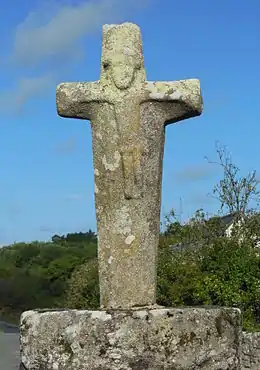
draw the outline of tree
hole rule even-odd
[[[80,244],[84,244],[92,242],[93,243],[97,243],[97,237],[96,233],[89,229],[89,231],[84,233],[83,232],[75,233],[69,233],[66,235],[62,235],[62,236],[55,234],[52,238],[52,242],[61,245],[66,246],[64,245]]]
[[[259,182],[256,176],[256,171],[254,170],[243,176],[240,175],[240,169],[232,162],[231,153],[227,151],[227,147],[221,147],[217,142],[216,149],[218,157],[218,162],[211,161],[206,157],[209,163],[217,164],[223,169],[223,178],[213,187],[213,196],[220,202],[221,210],[222,211],[226,209],[230,214],[234,214],[241,218],[250,210],[251,202],[254,201],[259,201],[260,195],[258,188]]]
[[[260,221],[258,215],[247,217],[245,224],[248,230],[243,239],[238,243],[239,234],[235,228],[232,238],[228,238],[222,233],[225,229],[220,217],[214,217],[206,219],[203,210],[198,210],[187,224],[182,225],[177,223],[174,217],[167,219],[167,231],[161,235],[158,258],[157,303],[166,306],[191,306],[208,305],[237,307],[241,309],[243,317],[243,329],[253,331],[260,329],[260,256],[253,242],[251,237]],[[183,249],[168,248],[172,240],[183,245]],[[200,247],[189,248],[189,245]]]
[[[99,305],[99,291],[98,268],[98,262],[97,258],[95,258],[86,262],[77,268],[72,274],[69,284],[67,293],[66,306],[70,308],[84,309],[97,309]]]

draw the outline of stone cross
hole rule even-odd
[[[194,79],[171,82],[152,82],[146,81],[140,28],[131,22],[118,25],[107,25],[103,26],[102,60],[100,80],[95,82],[61,83],[57,88],[57,112],[62,117],[66,117],[90,120],[92,129],[93,156],[95,183],[95,201],[97,221],[100,292],[100,300],[101,308],[124,309],[141,306],[150,306],[156,303],[156,280],[157,246],[159,241],[162,169],[165,125],[200,115],[202,111],[202,100],[199,80]]]

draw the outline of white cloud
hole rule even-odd
[[[64,197],[65,200],[75,201],[77,200],[81,200],[85,197],[81,194],[75,193],[74,194],[70,194]]]
[[[36,63],[40,63],[47,57],[52,57],[70,54],[78,44],[82,37],[90,34],[98,29],[103,23],[117,21],[121,21],[126,13],[134,6],[138,5],[139,2],[131,0],[96,0],[92,1],[84,1],[77,4],[49,3],[47,7],[45,2],[36,10],[30,13],[22,23],[18,25],[15,35],[13,56],[14,60],[26,65],[30,65]]]
[[[13,90],[2,94],[5,101],[1,104],[0,108],[15,109],[40,93],[46,92],[50,87],[55,89],[58,77],[62,69],[67,68],[70,64],[83,57],[89,50],[83,50],[81,46],[81,41],[86,37],[101,28],[102,24],[107,23],[121,22],[129,19],[130,12],[146,5],[146,0],[109,0],[75,1],[41,0],[36,8],[28,14],[26,18],[17,26],[14,35],[12,51],[9,59],[13,67],[18,67],[21,71],[25,69],[22,76],[18,77],[16,86]],[[38,68],[45,71],[32,76],[32,72],[36,72]],[[25,78],[28,67],[30,72],[30,78]]]
[[[29,96],[34,95],[34,96],[40,94],[42,90],[44,90],[51,86],[54,80],[54,76],[50,75],[52,74],[46,74],[48,75],[43,75],[39,77],[29,78],[23,78],[19,80],[18,85],[18,89],[17,89],[20,94],[17,94],[17,99],[20,98],[17,103],[23,103],[22,97],[25,101]]]
[[[20,113],[23,106],[31,97],[35,98],[45,94],[49,89],[51,87],[56,85],[58,81],[57,77],[53,74],[47,74],[36,77],[26,78],[21,78],[18,80],[14,89],[10,91],[0,93],[0,111],[8,113]]]
[[[197,181],[209,178],[215,171],[215,167],[214,169],[212,165],[207,164],[206,165],[192,166],[185,169],[179,172],[175,175],[177,181],[182,182],[188,182]]]

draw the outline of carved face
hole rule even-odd
[[[103,69],[105,73],[109,75],[108,78],[112,79],[115,85],[118,89],[123,90],[129,88],[133,82],[135,78],[136,71],[142,67],[132,59],[134,58],[123,58],[119,56],[115,56],[111,61],[105,60],[103,63]]]
[[[108,84],[113,83],[118,89],[123,90],[128,89],[135,81],[142,82],[146,79],[144,65],[140,27],[133,24],[127,23],[118,25],[105,25],[103,28],[102,55],[102,63],[101,80]]]

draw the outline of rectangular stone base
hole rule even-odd
[[[241,355],[242,369],[259,370],[260,368],[260,332],[250,333],[246,333],[244,332],[242,336],[241,346],[242,351]]]
[[[143,308],[134,310],[120,311],[48,310],[27,311],[22,314],[20,327],[21,337],[21,356],[25,369],[30,370],[150,370],[208,369],[213,370],[240,369],[239,356],[241,329],[241,315],[239,309],[219,308],[163,308],[157,309]]]

